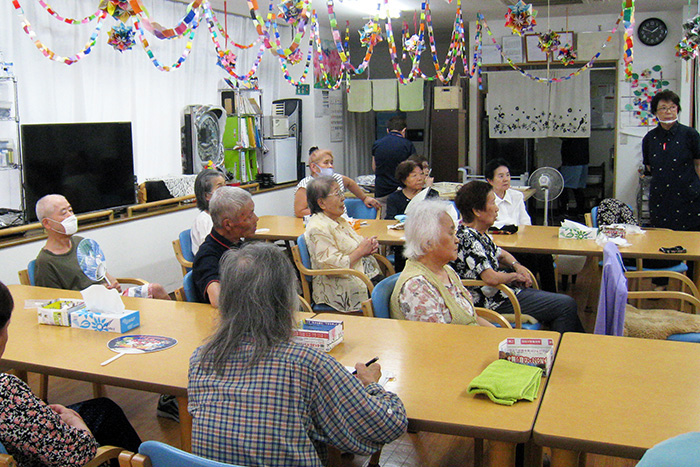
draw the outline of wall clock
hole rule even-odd
[[[648,18],[640,24],[637,30],[637,35],[642,43],[649,46],[655,46],[663,42],[669,32],[666,25],[661,19],[655,18]]]

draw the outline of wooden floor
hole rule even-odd
[[[384,448],[382,452],[381,465],[385,467],[412,466],[441,467],[472,466],[474,462],[473,451],[473,440],[468,438],[420,432],[422,433],[407,434]],[[113,387],[106,387],[106,394],[121,406],[143,440],[158,440],[179,447],[178,423],[155,416],[158,395],[144,392]],[[51,377],[49,387],[49,402],[67,405],[93,397],[91,384]],[[579,304],[579,314],[588,332],[592,330],[595,318],[594,313],[584,311],[587,296],[595,289],[590,278],[585,275],[579,276],[575,285],[570,284],[566,293],[573,296]],[[637,463],[633,460],[594,455],[588,455],[586,467],[631,467]],[[355,456],[351,459],[343,458],[342,463],[343,467],[358,467],[367,465],[369,457]],[[35,392],[38,392],[38,376],[30,375],[30,384]],[[488,443],[485,443],[486,456],[488,454]]]

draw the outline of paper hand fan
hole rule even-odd
[[[106,265],[105,256],[98,243],[91,239],[84,239],[78,244],[77,251],[77,256],[79,265],[86,276],[94,281],[101,281],[105,279],[106,275]]]

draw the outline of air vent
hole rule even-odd
[[[285,116],[285,106],[284,102],[280,102],[282,103],[273,103],[272,106],[272,115],[275,116]]]

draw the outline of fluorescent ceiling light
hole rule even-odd
[[[386,19],[387,15],[386,13],[388,8],[391,18],[399,18],[401,12],[413,9],[395,0],[390,0],[386,6],[383,0],[345,0],[341,3],[344,7],[352,10],[358,13],[364,13],[370,18],[378,14],[381,19]]]

